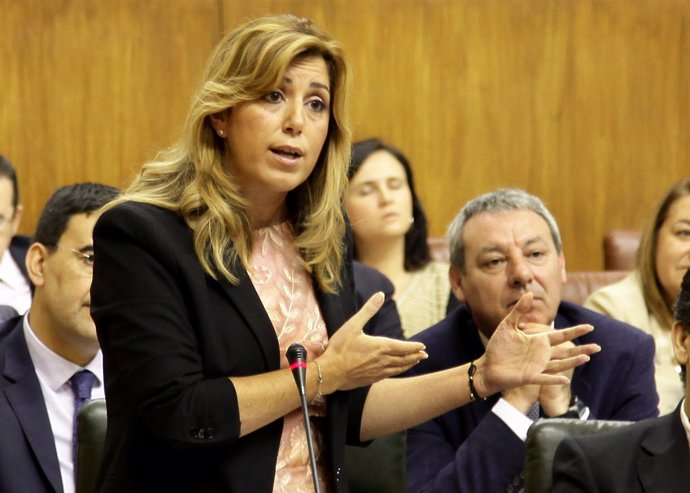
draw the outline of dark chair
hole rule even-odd
[[[636,256],[639,246],[641,238],[641,232],[636,230],[615,229],[609,231],[605,234],[603,242],[604,258],[604,270],[631,270],[635,268],[636,264]]]
[[[100,467],[105,439],[107,424],[106,404],[104,399],[95,399],[85,403],[81,408],[78,415],[78,445],[75,481],[76,485],[76,493],[94,493],[97,475]]]
[[[552,469],[556,448],[563,439],[570,436],[593,434],[613,430],[632,423],[627,421],[620,421],[561,419],[540,419],[532,425],[528,431],[526,442],[525,493],[550,493],[552,489]]]
[[[403,431],[376,439],[367,447],[358,447],[350,446],[346,447],[345,461],[348,478],[348,485],[350,493],[403,493],[407,492],[406,475],[406,435]]]

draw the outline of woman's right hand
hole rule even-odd
[[[347,390],[369,385],[381,380],[404,372],[428,356],[422,343],[366,335],[362,329],[367,322],[382,306],[384,299],[383,292],[375,294],[363,305],[361,309],[333,334],[324,353],[318,359],[323,377],[322,391],[325,395],[340,390]]]

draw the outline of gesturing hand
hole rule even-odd
[[[563,373],[590,360],[589,355],[597,352],[601,349],[596,343],[576,346],[562,344],[594,330],[591,325],[579,325],[574,327],[533,334],[528,334],[519,329],[521,316],[528,312],[531,306],[533,295],[529,292],[521,298],[506,318],[500,323],[488,343],[485,354],[477,362],[478,369],[475,378],[478,392],[483,396],[490,395],[501,390],[527,384],[546,385],[566,385],[571,380]]]
[[[369,385],[385,378],[402,373],[427,356],[421,343],[367,335],[361,330],[367,321],[376,313],[383,303],[384,297],[382,293],[375,293],[356,314],[352,317],[330,338],[327,348],[319,360],[324,376],[324,390],[326,394],[338,390],[346,390]]]

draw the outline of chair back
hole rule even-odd
[[[95,493],[96,481],[101,463],[107,426],[107,416],[105,399],[93,399],[85,403],[78,412],[77,423],[78,444],[75,481],[76,493]]]
[[[621,280],[630,273],[627,271],[571,271],[567,273],[567,280],[562,289],[561,297],[564,301],[568,301],[582,305],[588,296],[598,289]]]
[[[637,251],[641,240],[641,231],[620,229],[608,230],[603,239],[604,259],[604,266],[605,270],[631,270],[635,268]]]
[[[525,493],[550,493],[552,489],[552,469],[555,453],[558,446],[563,439],[570,436],[593,434],[613,430],[632,423],[628,421],[584,420],[554,418],[556,419],[542,419],[537,421],[529,428],[526,441]]]

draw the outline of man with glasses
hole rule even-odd
[[[101,207],[117,195],[117,189],[99,184],[81,183],[60,188],[49,199],[40,217],[34,239],[26,254],[26,267],[31,281],[35,287],[32,305],[26,315],[8,321],[0,326],[0,471],[0,489],[3,493],[40,492],[74,493],[75,413],[86,398],[103,397],[102,359],[94,325],[90,315],[90,289],[94,263],[92,233]]]
[[[29,237],[16,235],[20,223],[22,212],[22,206],[19,201],[18,181],[15,169],[8,159],[0,154],[0,306],[0,320],[6,319],[14,313],[24,314],[31,304],[31,295],[30,284],[24,262],[25,257],[30,241]]]

